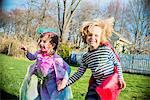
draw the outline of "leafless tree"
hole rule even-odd
[[[93,19],[93,15],[97,13],[94,12],[96,8],[95,8],[94,4],[90,3],[87,1],[83,1],[77,10],[78,12],[77,14],[76,12],[72,20],[70,25],[71,35],[70,35],[72,38],[73,44],[75,44],[74,47],[80,47],[80,46],[82,43],[82,39],[80,35],[80,28],[82,24],[84,21]]]
[[[150,27],[149,29],[150,23],[150,11],[149,13],[150,9],[149,4],[145,4],[147,0],[130,0],[128,6],[128,12],[125,13],[127,14],[126,17],[127,21],[126,26],[127,27],[129,31],[131,36],[132,36],[132,40],[134,44],[132,47],[133,53],[141,53],[145,51],[143,50],[144,48],[147,52],[147,49],[150,49],[150,47],[148,45],[150,42]],[[148,6],[145,6],[146,5]]]
[[[70,23],[75,12],[78,6],[81,1],[82,0],[74,0],[68,1],[70,0],[66,1],[68,0],[63,0],[61,3],[61,0],[57,0],[58,14],[58,25],[60,33],[60,41],[62,42],[66,42],[68,39],[67,34],[69,31]]]
[[[27,32],[31,37],[35,37],[36,36],[35,34],[37,33],[37,29],[41,26],[43,27],[47,27],[56,26],[56,19],[52,17],[50,13],[48,12],[52,11],[52,7],[54,7],[54,5],[51,1],[53,0],[30,0],[26,3],[28,4],[26,19],[27,24],[26,24],[28,32],[27,30]]]

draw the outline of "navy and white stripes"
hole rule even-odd
[[[112,50],[112,49],[106,46],[99,46],[98,49],[91,51],[90,51],[83,55],[81,62],[81,63],[80,67],[79,67],[77,72],[71,77],[69,79],[67,86],[73,83],[77,80],[83,75],[87,68],[89,68],[91,71],[93,75],[96,80],[96,82],[98,85],[102,83],[101,82],[114,72],[114,65],[116,65],[118,67],[119,79],[123,79],[122,70],[120,63],[116,57],[115,53]]]

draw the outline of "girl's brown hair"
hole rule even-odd
[[[92,21],[90,21],[84,22],[80,30],[81,35],[84,42],[84,43],[88,43],[86,41],[87,35],[90,33],[88,32],[92,33],[92,31],[90,30],[94,29],[92,28],[96,26],[101,28],[102,30],[102,35],[100,39],[101,42],[107,42],[111,36],[114,29],[113,28],[114,17],[113,19],[112,17],[107,19],[102,20],[96,19]]]
[[[58,35],[55,33],[51,32],[47,32],[42,34],[41,34],[39,39],[38,42],[38,46],[40,42],[40,40],[39,42],[40,38],[44,38],[45,37],[47,41],[48,39],[49,43],[54,44],[56,45],[54,47],[53,50],[56,51],[58,45],[59,39]]]

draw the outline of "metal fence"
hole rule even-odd
[[[145,74],[150,74],[150,55],[132,55],[120,54],[119,57],[120,55],[121,64],[124,72],[136,73]],[[76,56],[77,61],[79,64],[81,60],[81,56],[85,53],[83,52],[79,52],[81,53],[77,53]]]

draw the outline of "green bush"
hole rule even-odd
[[[70,51],[71,53],[72,49],[70,46],[69,47],[67,43],[61,43],[58,47],[57,52],[61,57],[65,59],[66,58],[70,56]]]

